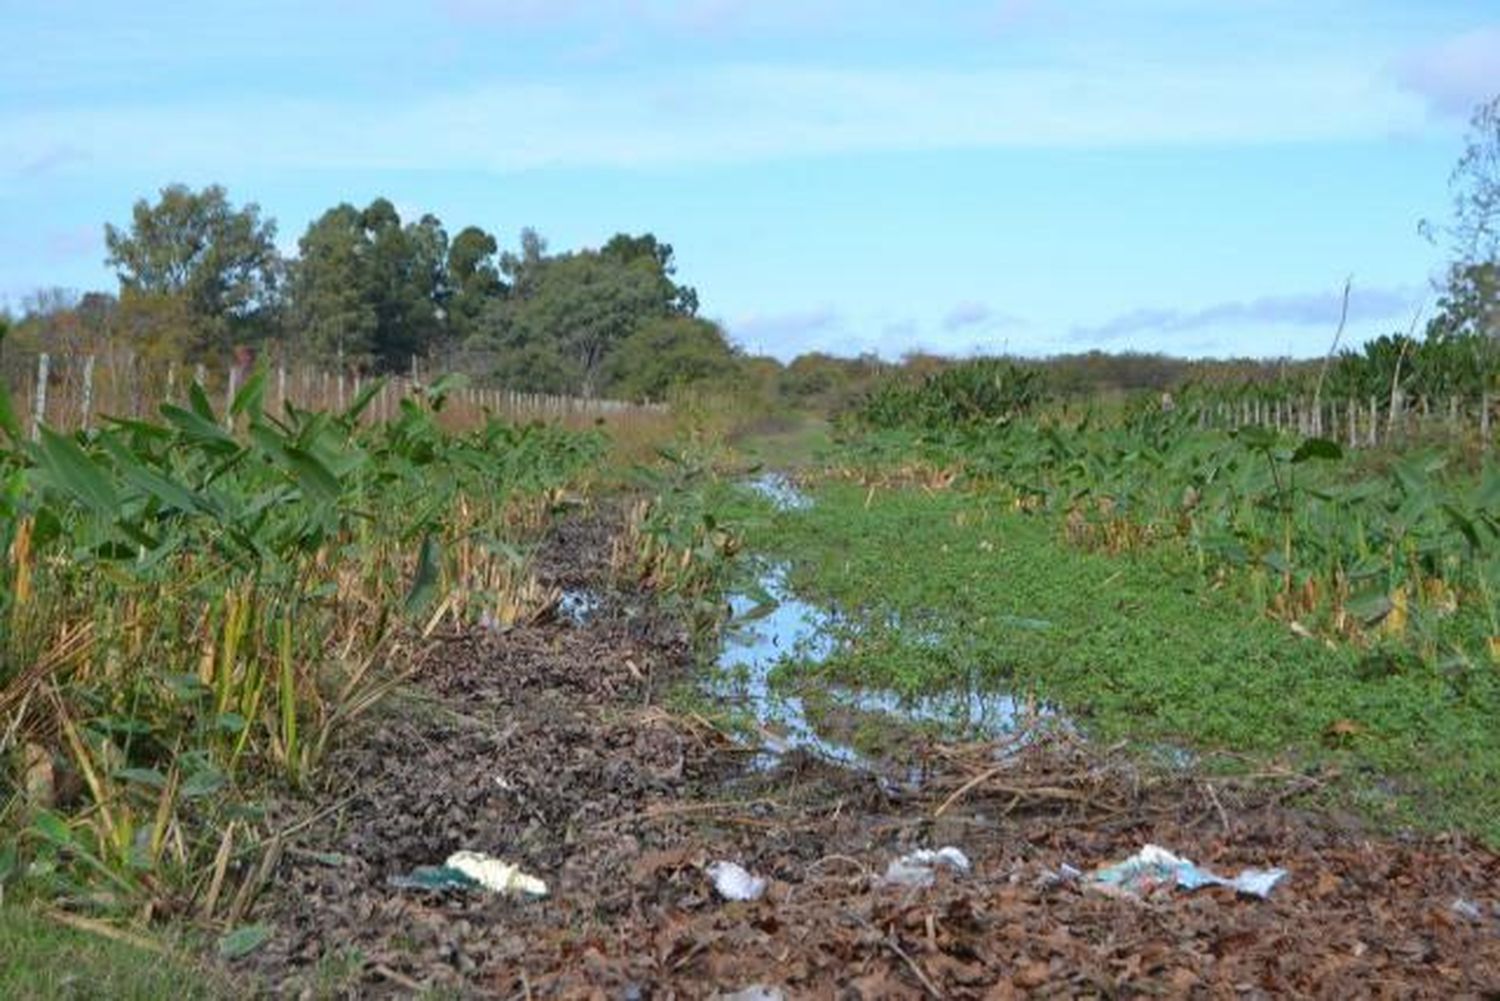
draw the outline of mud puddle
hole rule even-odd
[[[1022,735],[1041,719],[1059,720],[1053,710],[1002,691],[973,688],[907,696],[890,689],[790,682],[776,678],[778,667],[819,665],[860,632],[858,623],[799,598],[788,585],[786,564],[770,564],[757,579],[759,594],[737,593],[730,596],[732,617],[704,687],[711,696],[748,714],[764,748],[759,763],[771,767],[790,751],[801,749],[828,760],[854,767],[884,770],[874,756],[858,748],[852,733],[896,726],[912,731],[929,726],[947,735],[981,740]],[[941,642],[937,633],[923,632],[918,642]]]
[[[878,760],[878,752],[862,748],[874,732],[889,734],[892,725],[911,732],[925,727],[969,739],[1003,738],[1028,733],[1039,719],[1059,719],[1050,707],[1038,706],[1007,692],[974,688],[937,692],[910,697],[889,689],[789,682],[776,678],[778,668],[790,665],[811,666],[824,662],[861,631],[861,623],[798,597],[788,582],[788,564],[768,563],[758,575],[755,588],[729,595],[731,616],[704,688],[714,698],[747,714],[763,748],[757,764],[771,768],[792,750],[803,750],[830,761],[858,768],[886,771],[889,765]],[[783,475],[770,473],[747,480],[744,487],[770,500],[780,511],[805,510],[813,501]],[[929,646],[944,642],[940,632],[912,625],[904,627],[913,641]],[[1047,628],[1047,622],[1017,619],[1017,628]],[[902,624],[893,618],[884,625],[901,631]],[[918,780],[915,774],[903,775],[909,783]]]
[[[812,505],[812,499],[796,486],[790,478],[783,474],[774,472],[766,472],[745,480],[743,484],[745,488],[769,501],[777,510],[788,511],[804,510]]]

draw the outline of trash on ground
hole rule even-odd
[[[1049,888],[1066,882],[1070,882],[1080,879],[1085,873],[1070,864],[1064,863],[1055,871],[1050,870],[1044,871],[1036,881],[1037,885],[1042,888]]]
[[[391,876],[387,884],[396,888],[438,891],[483,889],[497,893],[519,894],[540,897],[548,895],[548,889],[544,881],[523,872],[516,866],[477,852],[460,851],[452,854],[442,866],[420,866],[403,876]]]
[[[448,858],[445,865],[468,876],[487,889],[499,893],[519,893],[540,897],[548,895],[546,883],[538,878],[523,872],[517,866],[478,852],[461,851],[455,853]]]
[[[1131,896],[1143,896],[1163,887],[1193,890],[1208,885],[1229,887],[1240,893],[1264,899],[1287,873],[1282,869],[1246,869],[1232,879],[1222,877],[1156,845],[1148,844],[1135,855],[1121,862],[1094,870],[1083,878],[1085,884],[1108,893]]]
[[[755,984],[731,993],[717,995],[720,1001],[784,1001],[786,994],[778,987]]]
[[[711,864],[705,869],[720,896],[729,901],[753,901],[759,899],[765,892],[767,885],[766,879],[752,874],[741,866],[732,862],[720,861]]]
[[[934,883],[936,869],[946,867],[961,873],[970,872],[971,864],[966,855],[957,847],[946,846],[935,851],[924,849],[913,852],[891,862],[882,878],[884,884],[920,887],[930,886]]]
[[[1458,916],[1470,921],[1481,921],[1484,917],[1484,912],[1477,904],[1465,898],[1455,898],[1450,909]]]

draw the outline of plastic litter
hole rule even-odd
[[[1483,920],[1484,912],[1477,904],[1465,898],[1455,898],[1450,909],[1458,916],[1470,921],[1478,922]]]
[[[766,878],[754,875],[736,863],[724,861],[717,861],[707,866],[706,873],[713,880],[716,891],[727,901],[753,901],[759,899],[764,893],[767,887]]]
[[[890,863],[882,879],[884,884],[918,887],[925,887],[934,884],[936,869],[945,867],[961,873],[968,873],[971,869],[970,859],[959,849],[949,845],[936,850],[922,849],[908,854]]]
[[[1161,888],[1178,888],[1191,891],[1209,885],[1230,887],[1240,893],[1264,899],[1287,874],[1285,869],[1246,869],[1232,879],[1220,876],[1158,846],[1149,844],[1139,852],[1124,861],[1097,869],[1083,877],[1084,884],[1108,893],[1137,897],[1145,895]]]
[[[1085,873],[1070,864],[1064,863],[1055,871],[1048,870],[1043,872],[1036,881],[1036,885],[1041,888],[1050,888],[1066,882],[1070,882],[1080,879]]]
[[[450,856],[445,864],[448,868],[455,869],[473,879],[485,888],[497,893],[519,893],[540,897],[548,895],[546,883],[538,878],[523,872],[517,866],[478,852],[459,851]]]
[[[497,893],[518,894],[540,897],[548,896],[548,889],[544,881],[521,871],[517,866],[478,852],[460,851],[451,855],[442,866],[419,866],[408,875],[390,877],[387,884],[395,888],[429,890],[467,890],[482,889]]]
[[[755,984],[734,992],[718,995],[720,1001],[785,1001],[785,993],[778,987]]]

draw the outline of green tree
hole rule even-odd
[[[1491,260],[1478,263],[1456,264],[1450,270],[1446,289],[1438,304],[1438,313],[1428,325],[1428,336],[1449,337],[1453,336],[1476,335],[1500,338],[1500,262]]]
[[[450,298],[448,237],[439,219],[429,214],[404,227],[392,202],[380,197],[362,211],[345,204],[330,210],[312,224],[299,242],[301,255],[293,268],[291,307],[295,351],[327,363],[338,362],[381,371],[404,371],[414,356],[427,356],[447,335],[446,308]]]
[[[621,233],[614,236],[600,251],[601,257],[629,266],[645,263],[655,271],[665,311],[689,316],[696,315],[699,304],[697,292],[693,288],[675,283],[676,265],[673,247],[669,244],[661,242],[651,233],[635,236]]]
[[[363,220],[370,241],[368,286],[378,318],[374,338],[375,367],[382,371],[404,371],[413,356],[424,356],[440,342],[443,333],[442,316],[447,294],[445,276],[447,237],[440,222],[432,215],[424,215],[420,221],[403,227],[394,206],[387,199],[378,199],[365,210]]]
[[[1424,221],[1421,228],[1431,238],[1447,237],[1451,258],[1439,314],[1429,326],[1430,335],[1478,334],[1493,337],[1500,336],[1500,94],[1474,110],[1465,147],[1448,180],[1452,205],[1451,220],[1443,226]]]
[[[547,242],[535,229],[526,226],[520,233],[520,253],[504,252],[500,261],[501,272],[510,280],[511,294],[520,299],[528,298],[535,293],[541,274],[547,263]]]
[[[534,238],[524,241],[521,257],[507,256],[503,264],[513,281],[512,294],[484,312],[475,346],[489,349],[499,356],[524,351],[532,360],[552,355],[561,363],[548,369],[553,374],[562,371],[574,373],[570,391],[593,396],[603,380],[605,363],[613,350],[647,321],[675,315],[676,285],[664,280],[660,260],[654,256],[585,251],[542,258],[542,244]]]
[[[498,245],[494,237],[478,227],[469,226],[455,235],[448,249],[446,282],[450,295],[447,308],[447,321],[451,337],[459,343],[466,343],[478,332],[481,317],[490,304],[503,298],[507,290],[501,278],[496,259]]]
[[[608,366],[611,394],[627,398],[660,400],[675,386],[717,381],[732,377],[738,368],[736,355],[718,326],[700,318],[674,315],[650,320],[621,342],[610,358]]]
[[[551,345],[544,343],[532,343],[499,354],[489,375],[506,387],[524,392],[558,394],[563,395],[577,392],[583,380],[583,374]]]
[[[299,242],[300,256],[291,268],[291,336],[295,352],[308,360],[330,365],[342,361],[360,368],[374,367],[378,321],[371,272],[368,266],[369,242],[361,211],[348,204],[339,204],[311,223]]]
[[[1449,238],[1454,259],[1457,264],[1493,262],[1500,256],[1500,94],[1477,107],[1472,115],[1465,147],[1448,180],[1452,207],[1452,220],[1444,226],[1423,223],[1430,236],[1444,234]]]
[[[142,198],[134,204],[129,229],[105,226],[106,263],[116,269],[122,292],[171,297],[182,302],[192,330],[186,352],[195,357],[222,356],[235,342],[265,337],[275,316],[281,263],[275,247],[275,221],[263,218],[254,202],[236,210],[223,187],[214,184],[198,192],[176,183],[162,189],[155,205]]]
[[[276,250],[276,221],[261,218],[261,210],[254,202],[236,210],[219,184],[195,192],[185,185],[167,185],[154,205],[143,198],[133,206],[127,231],[105,224],[106,263],[117,272],[121,293],[178,300],[190,330],[180,347],[191,357],[222,357],[237,342],[264,338],[275,322],[282,262]]]

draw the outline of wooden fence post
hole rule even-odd
[[[224,418],[226,430],[233,431],[234,427],[234,416],[232,412],[232,406],[238,387],[239,370],[237,365],[232,364],[228,371],[224,409]]]
[[[89,430],[91,426],[91,416],[93,407],[95,360],[95,356],[91,354],[85,357],[83,376],[81,425],[84,430]]]
[[[38,357],[38,366],[36,388],[33,399],[34,409],[31,437],[34,441],[39,438],[40,429],[46,418],[47,396],[48,383],[50,375],[50,358],[48,352],[41,352]]]

